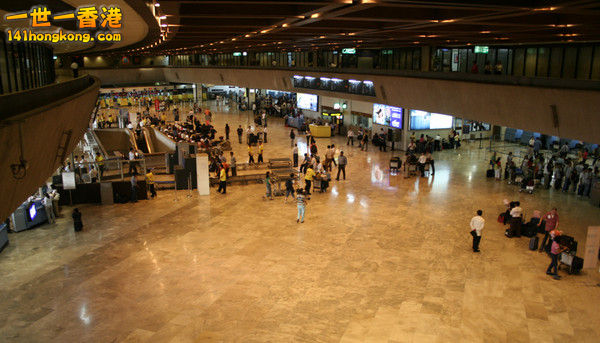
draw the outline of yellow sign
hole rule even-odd
[[[29,19],[29,24],[31,28],[8,28],[5,30],[8,41],[22,42],[35,41],[50,43],[69,42],[81,42],[85,43],[94,41],[105,42],[117,42],[122,40],[121,32],[112,32],[113,29],[122,29],[122,12],[120,8],[115,6],[92,6],[88,5],[80,7],[71,12],[63,12],[54,14],[44,5],[37,5],[26,11],[6,14],[4,18],[7,23],[17,22]],[[76,21],[78,30],[85,30],[80,32],[64,31],[61,27],[54,31],[38,31],[34,29],[43,28],[51,28],[51,22],[59,23],[57,22],[72,20]],[[94,30],[93,34],[87,31],[87,30]]]

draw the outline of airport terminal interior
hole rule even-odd
[[[109,4],[62,0],[0,4],[2,39],[0,51],[0,342],[600,342],[600,119],[600,4],[596,1],[404,1],[400,0],[338,1],[244,1],[122,0]],[[91,36],[97,40],[55,42],[43,38],[45,30]],[[28,32],[29,40],[19,40],[14,32]]]

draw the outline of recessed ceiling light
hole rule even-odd
[[[321,15],[319,13],[315,13],[310,16],[312,18],[317,18]]]
[[[491,33],[491,31],[480,31],[481,34],[487,34]]]
[[[154,7],[160,7],[160,2],[159,4],[158,2],[154,4]]]
[[[163,20],[167,18],[167,16],[165,15],[163,15],[158,18],[162,20]]]
[[[282,27],[288,27],[288,25],[289,24],[286,23],[282,24]]]

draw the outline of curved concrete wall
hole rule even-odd
[[[459,117],[568,138],[577,139],[592,143],[600,143],[600,121],[596,120],[596,113],[600,108],[600,91],[485,83],[386,75],[379,75],[315,72],[269,69],[229,68],[141,68],[140,69],[96,70],[92,69],[87,72],[100,78],[104,84],[131,83],[132,79],[141,82],[167,81],[172,82],[207,83],[298,92],[306,92],[340,98],[382,103],[397,106],[450,114]],[[370,80],[375,83],[377,97],[370,97],[323,91],[317,91],[295,88],[291,85],[291,78],[297,73],[316,77],[323,76],[332,78]],[[556,106],[556,117],[552,111],[552,105]]]
[[[29,196],[49,178],[62,162],[57,156],[59,147],[64,140],[63,132],[71,130],[71,136],[66,145],[66,154],[70,153],[83,136],[89,125],[91,114],[96,102],[101,82],[96,78],[89,80],[84,89],[73,89],[70,95],[58,100],[44,104],[44,106],[11,117],[0,122],[0,183],[0,220],[4,220]],[[23,136],[24,159],[28,161],[29,167],[24,178],[17,180],[12,175],[10,164],[18,163],[20,154],[19,143],[19,122],[22,126]],[[39,97],[33,89],[26,94],[11,94],[10,96],[29,97],[30,102],[35,103]],[[39,92],[48,92],[47,87],[65,87],[58,84],[39,89]],[[24,104],[28,99],[21,99]]]

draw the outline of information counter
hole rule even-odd
[[[331,127],[328,125],[322,126],[316,125],[312,125],[312,123],[309,127],[310,132],[313,137],[331,137]]]

